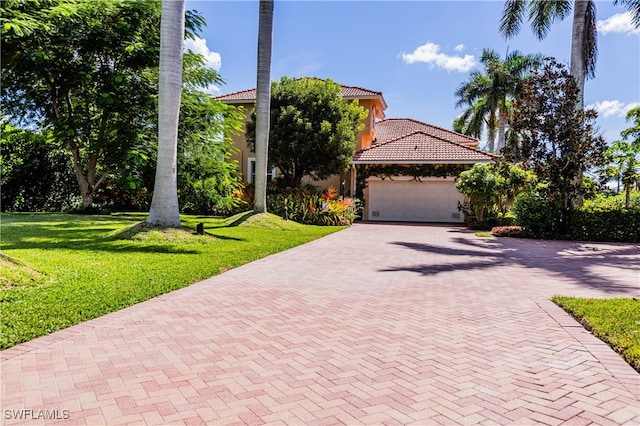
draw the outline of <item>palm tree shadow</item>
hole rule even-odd
[[[506,265],[520,265],[526,268],[547,270],[557,277],[569,279],[577,284],[609,293],[619,293],[640,294],[640,246],[631,244],[617,245],[577,242],[536,240],[509,238],[497,238],[485,240],[461,236],[452,238],[452,242],[463,247],[441,246],[426,243],[404,242],[395,242],[389,243],[427,254],[452,256],[452,262],[391,267],[380,271],[387,272],[407,271],[419,273],[425,276],[431,276],[446,272],[469,270],[483,270]],[[630,283],[617,279],[615,275],[598,273],[598,267],[638,271],[638,283]]]
[[[213,229],[220,228],[228,228],[240,226],[243,223],[256,214],[254,211],[246,211],[248,212],[241,213],[237,215],[236,216],[233,220],[233,221],[227,224],[217,225],[219,226],[210,226],[209,228]]]

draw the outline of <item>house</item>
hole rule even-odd
[[[349,173],[333,176],[325,181],[306,181],[320,188],[332,186],[345,196],[355,196],[364,202],[363,220],[382,221],[448,222],[461,222],[465,219],[458,210],[458,203],[464,200],[454,184],[459,173],[470,168],[476,163],[494,161],[496,156],[479,150],[477,139],[412,119],[389,119],[385,117],[386,103],[381,93],[360,87],[341,85],[341,95],[348,101],[358,100],[360,105],[369,111],[364,128],[357,136],[356,152]],[[237,150],[232,159],[238,161],[244,181],[253,182],[255,171],[255,155],[248,149],[244,135],[236,135],[232,138]],[[249,120],[255,105],[256,89],[251,89],[215,97],[220,101],[243,108],[245,112],[245,122]],[[270,177],[276,175],[276,170],[270,170]]]

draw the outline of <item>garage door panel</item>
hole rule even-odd
[[[378,181],[374,180],[369,182],[369,192],[367,201],[369,220],[404,221],[447,222],[462,222],[462,216],[457,210],[458,202],[462,202],[463,197],[456,188],[454,180],[426,181],[422,182],[412,181]]]

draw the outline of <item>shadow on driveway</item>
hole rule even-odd
[[[419,273],[425,276],[433,276],[445,272],[483,270],[504,266],[518,265],[534,269],[545,270],[557,276],[569,279],[580,285],[609,293],[620,292],[631,295],[640,295],[640,245],[632,244],[555,241],[508,238],[481,239],[470,234],[469,236],[453,237],[451,246],[444,246],[422,243],[396,241],[390,243],[423,253],[450,256],[451,262],[438,263],[439,257],[435,257],[435,263],[393,267],[381,270],[382,272],[406,271]],[[604,269],[609,269],[611,273],[599,273]]]

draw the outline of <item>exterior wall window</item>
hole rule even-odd
[[[256,161],[255,157],[248,158],[247,177],[247,183],[253,183],[255,179]],[[273,180],[276,176],[276,172],[275,167],[271,167],[273,168],[267,170],[267,181]]]

